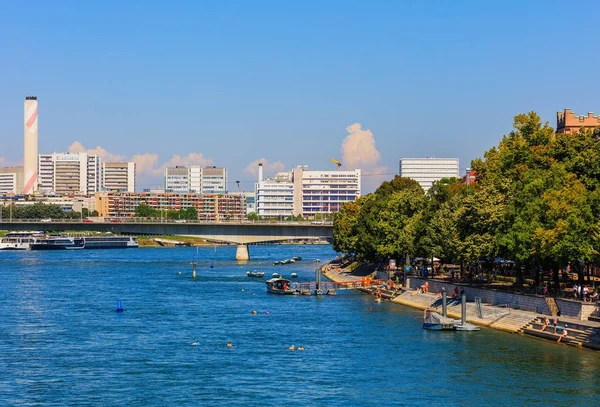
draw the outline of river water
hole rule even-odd
[[[600,400],[600,352],[594,352],[487,329],[472,333],[454,333],[423,331],[421,312],[390,303],[376,304],[371,297],[345,290],[334,297],[275,296],[266,293],[264,281],[246,277],[246,271],[262,269],[268,276],[276,270],[285,276],[296,271],[301,281],[314,281],[315,259],[327,260],[335,256],[330,246],[251,246],[251,260],[246,266],[235,263],[235,247],[175,248],[52,252],[0,252],[0,405],[205,406],[237,405],[250,406],[329,406],[434,405],[457,406],[590,405]],[[272,266],[270,262],[300,255],[304,260],[291,265]],[[198,260],[197,280],[191,279],[191,258]],[[291,345],[306,347],[304,352],[286,350]],[[114,312],[119,299],[126,311],[121,313]]]

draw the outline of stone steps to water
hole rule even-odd
[[[554,334],[553,332],[541,331],[539,329],[529,328],[524,329],[524,333],[533,336],[550,340],[557,341],[560,336],[559,334]],[[572,346],[581,347],[583,343],[581,339],[571,336],[570,330],[568,336],[563,338],[560,342]]]

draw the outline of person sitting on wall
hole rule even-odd
[[[543,331],[545,330],[550,323],[550,321],[547,316],[546,318],[545,316],[544,321],[544,322],[540,330]]]
[[[452,296],[452,298],[457,298],[458,296],[458,287],[455,286]]]

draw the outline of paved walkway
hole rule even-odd
[[[475,302],[467,302],[466,307],[466,315],[467,321],[473,324],[515,333],[524,334],[555,341],[560,337],[560,332],[555,334],[553,328],[540,331],[544,315],[533,312],[485,304],[481,304],[481,319]],[[560,318],[559,326],[568,330],[570,334],[562,340],[563,344],[600,350],[600,323],[592,321],[582,321],[572,318]],[[442,300],[437,293],[419,293],[410,289],[397,295],[391,297],[391,302],[420,309],[432,308],[441,313],[442,309]],[[368,275],[372,273],[362,273],[349,272],[329,264],[322,267],[322,271],[325,277],[336,282],[361,280],[364,275]],[[461,319],[461,300],[447,298],[447,317]],[[360,290],[364,292],[370,292],[367,290]]]

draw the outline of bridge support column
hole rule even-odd
[[[249,260],[249,254],[248,245],[246,244],[241,244],[237,246],[236,255],[236,260],[241,260],[245,261]]]

